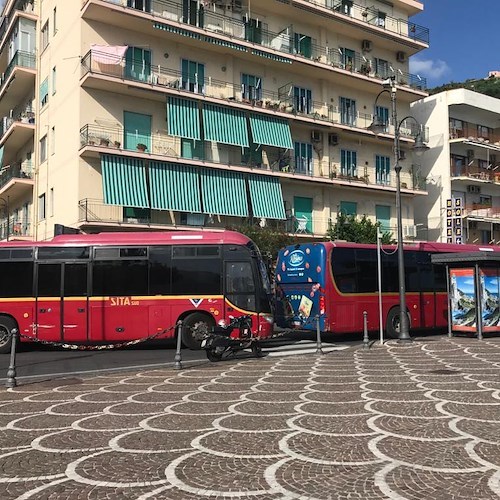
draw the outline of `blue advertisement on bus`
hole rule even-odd
[[[325,249],[323,245],[312,243],[292,246],[281,250],[278,256],[276,272],[276,281],[278,300],[280,296],[286,299],[292,310],[294,327],[312,329],[316,328],[316,316],[324,314],[324,303],[321,299],[325,280],[324,275]]]

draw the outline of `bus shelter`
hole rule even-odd
[[[451,336],[455,333],[472,333],[477,335],[480,340],[484,333],[500,333],[500,306],[499,302],[500,288],[500,254],[482,251],[475,252],[435,254],[431,256],[432,263],[436,265],[445,265],[446,269],[448,292],[448,335]]]

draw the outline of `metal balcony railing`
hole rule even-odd
[[[311,39],[311,50],[296,43],[294,27],[291,25],[278,32],[269,31],[262,21],[258,26],[250,25],[243,20],[234,18],[208,9],[203,9],[203,15],[189,16],[185,15],[182,3],[164,0],[160,1],[140,2],[136,3],[132,0],[125,4],[119,0],[104,0],[105,2],[123,5],[127,9],[150,13],[156,21],[172,21],[185,24],[182,32],[175,26],[168,30],[186,36],[193,36],[198,39],[220,44],[218,40],[201,36],[198,32],[189,32],[189,26],[204,29],[205,31],[224,35],[234,40],[244,40],[273,50],[285,54],[322,62],[338,67],[329,59],[340,49],[318,45]],[[396,76],[400,85],[422,90],[427,88],[426,79],[412,74],[399,72],[390,65],[391,76]],[[416,39],[413,33],[425,33],[425,28],[418,27],[414,24],[399,20],[393,23],[389,22],[392,18],[386,16],[387,32],[394,25],[394,32],[399,34],[406,29],[413,35],[409,38]],[[273,54],[269,53],[267,57],[274,58]],[[357,73],[361,73],[361,64],[358,69]],[[368,76],[379,78],[376,74]],[[214,1],[212,5],[217,5]],[[327,0],[331,4],[331,0]]]
[[[468,122],[463,122],[458,128],[454,122],[450,122],[449,133],[451,139],[462,139],[480,143],[481,144],[492,144],[496,146],[500,146],[500,133],[496,130],[483,126],[480,124]]]
[[[18,162],[14,164],[3,167],[0,171],[0,189],[8,183],[12,179],[33,179],[33,167],[32,162],[24,161],[26,162]]]
[[[0,219],[0,240],[13,239],[17,237],[32,237],[32,230],[31,223],[26,219],[17,219],[13,216],[10,216],[8,222],[6,218]]]
[[[0,81],[0,87],[2,87],[9,77],[15,67],[35,68],[36,64],[35,55],[27,52],[18,50],[14,55],[7,67],[5,71],[1,76]]]

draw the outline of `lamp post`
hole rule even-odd
[[[9,221],[9,197],[6,199],[0,197],[0,202],[2,202],[6,215],[6,220],[7,222],[6,227],[6,240],[9,241],[10,232]]]
[[[398,268],[399,298],[399,306],[400,310],[399,319],[399,327],[398,342],[402,343],[412,341],[409,332],[409,321],[406,304],[405,275],[403,241],[400,173],[402,168],[399,162],[401,158],[400,143],[400,130],[401,126],[407,119],[411,119],[416,122],[419,130],[414,138],[415,141],[412,149],[418,156],[429,149],[422,140],[419,122],[413,116],[408,116],[397,122],[396,95],[396,87],[395,76],[383,81],[383,90],[377,95],[374,106],[375,110],[373,123],[368,128],[377,135],[385,130],[387,125],[378,115],[376,109],[378,99],[382,94],[386,92],[390,94],[392,119],[394,126],[394,168],[396,175],[396,204],[397,226],[397,246]]]

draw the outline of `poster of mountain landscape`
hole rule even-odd
[[[484,331],[493,332],[500,331],[500,316],[499,293],[499,278],[497,269],[480,269],[481,296],[482,324]]]
[[[471,332],[477,330],[476,313],[476,298],[474,280],[474,268],[466,268],[464,269],[450,269],[450,300],[452,327],[452,331],[466,331]]]

